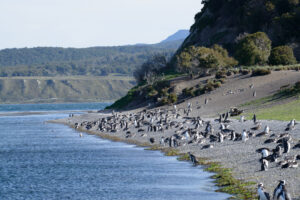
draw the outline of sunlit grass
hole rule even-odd
[[[256,115],[258,119],[271,120],[277,120],[288,121],[292,119],[300,120],[300,99],[297,99],[297,100],[287,103],[270,107],[271,108],[267,108],[259,109],[256,113]],[[252,117],[253,113],[248,113],[245,115],[249,118]]]

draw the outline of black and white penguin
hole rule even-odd
[[[233,131],[232,129],[231,133],[230,137],[231,135],[231,140],[234,141],[236,140],[236,134],[234,130]]]
[[[288,127],[284,130],[286,131],[290,131],[294,129],[295,127],[295,125],[296,123],[294,118],[293,120],[291,120],[287,126]]]
[[[278,196],[278,200],[291,200],[292,199],[290,194],[288,192],[286,188],[286,185],[282,185],[282,189]]]
[[[254,114],[252,119],[255,125],[257,123],[257,119],[256,114]]]
[[[248,134],[247,134],[246,130],[243,130],[242,135],[242,141],[245,143],[249,138]]]
[[[284,152],[282,153],[289,153],[291,148],[291,145],[289,141],[288,140],[284,140],[283,143]]]
[[[282,186],[285,185],[285,180],[280,180],[278,185],[277,186],[274,190],[273,195],[273,200],[278,200],[279,196],[279,194],[280,194],[282,190]]]
[[[218,141],[221,143],[223,143],[224,139],[224,135],[220,132],[218,134]]]
[[[267,171],[268,169],[268,167],[269,163],[267,159],[263,158],[261,160],[261,171]]]
[[[260,183],[258,186],[257,192],[259,196],[259,200],[270,200],[270,196],[269,193],[265,192],[264,190],[263,183]]]
[[[190,159],[195,166],[197,164],[197,160],[195,156],[189,152],[188,152]]]

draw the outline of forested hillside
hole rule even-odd
[[[191,27],[189,36],[185,41],[182,49],[192,45],[210,47],[215,44],[220,44],[232,53],[234,50],[236,42],[246,33],[265,32],[272,41],[272,46],[274,47],[282,45],[287,45],[294,49],[295,56],[300,60],[300,7],[299,0],[229,0],[203,0],[202,2],[204,6],[201,11],[195,15],[195,22]]]
[[[110,73],[116,73],[128,75],[131,75],[134,70],[152,56],[156,54],[162,54],[167,57],[171,57],[183,40],[175,41],[150,45],[137,45],[127,46],[105,47],[96,47],[76,49],[77,48],[61,48],[41,47],[33,48],[11,49],[5,49],[0,51],[0,77],[21,76],[59,76],[82,75],[104,76]]]

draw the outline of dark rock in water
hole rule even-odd
[[[150,141],[152,144],[155,143],[155,139],[154,138],[150,138]]]

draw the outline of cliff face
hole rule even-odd
[[[130,77],[90,77],[84,76],[82,77],[22,77],[4,78],[0,78],[0,103],[43,103],[66,102],[81,102],[112,101],[126,94],[127,91],[135,85],[135,81]]]
[[[190,34],[184,42],[180,49],[184,48],[191,45],[211,47],[214,44],[219,44],[227,48],[231,52],[233,52],[236,39],[244,33],[252,33],[260,31],[265,32],[269,37],[272,40],[273,46],[284,45],[288,45],[295,49],[295,56],[300,60],[299,47],[300,49],[300,7],[299,0],[246,0],[242,1],[238,0],[203,0],[204,8],[195,17],[195,21],[190,30]]]

